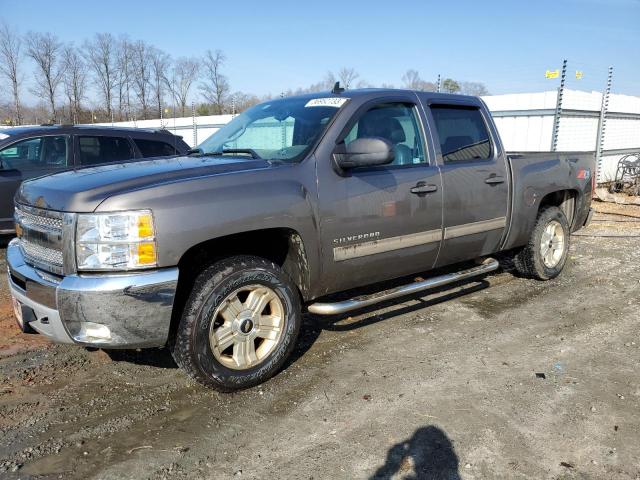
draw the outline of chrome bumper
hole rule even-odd
[[[73,343],[106,348],[128,348],[162,346],[167,341],[178,278],[178,268],[171,268],[127,274],[103,274],[58,276],[45,273],[25,263],[23,254],[17,240],[12,240],[7,247],[8,278],[11,294],[24,306],[34,312],[28,319],[30,327],[57,343]]]

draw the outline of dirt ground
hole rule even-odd
[[[339,318],[305,318],[304,332],[293,360],[282,373],[260,387],[234,394],[216,394],[188,381],[164,350],[105,352],[66,346],[52,346],[35,336],[19,335],[13,323],[4,274],[0,284],[0,478],[198,479],[203,478],[341,478],[467,478],[640,479],[640,207],[599,205],[593,225],[573,236],[570,262],[560,278],[546,283],[516,278],[508,270],[453,288]],[[4,253],[1,249],[0,270],[4,271]]]

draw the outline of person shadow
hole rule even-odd
[[[392,446],[388,451],[385,463],[369,478],[372,480],[388,480],[392,479],[417,480],[460,480],[459,463],[453,444],[444,431],[434,425],[430,425],[417,429],[411,438],[400,442]]]

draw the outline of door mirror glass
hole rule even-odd
[[[357,138],[343,147],[343,153],[336,152],[336,161],[339,167],[343,169],[348,169],[389,164],[395,159],[392,143],[385,139],[376,137]]]

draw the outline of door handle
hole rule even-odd
[[[418,182],[415,186],[410,189],[410,193],[421,195],[434,192],[438,189],[437,185],[431,184],[427,184],[424,182]]]
[[[500,176],[491,176],[485,179],[485,183],[492,185],[497,184],[504,183],[504,177]]]

